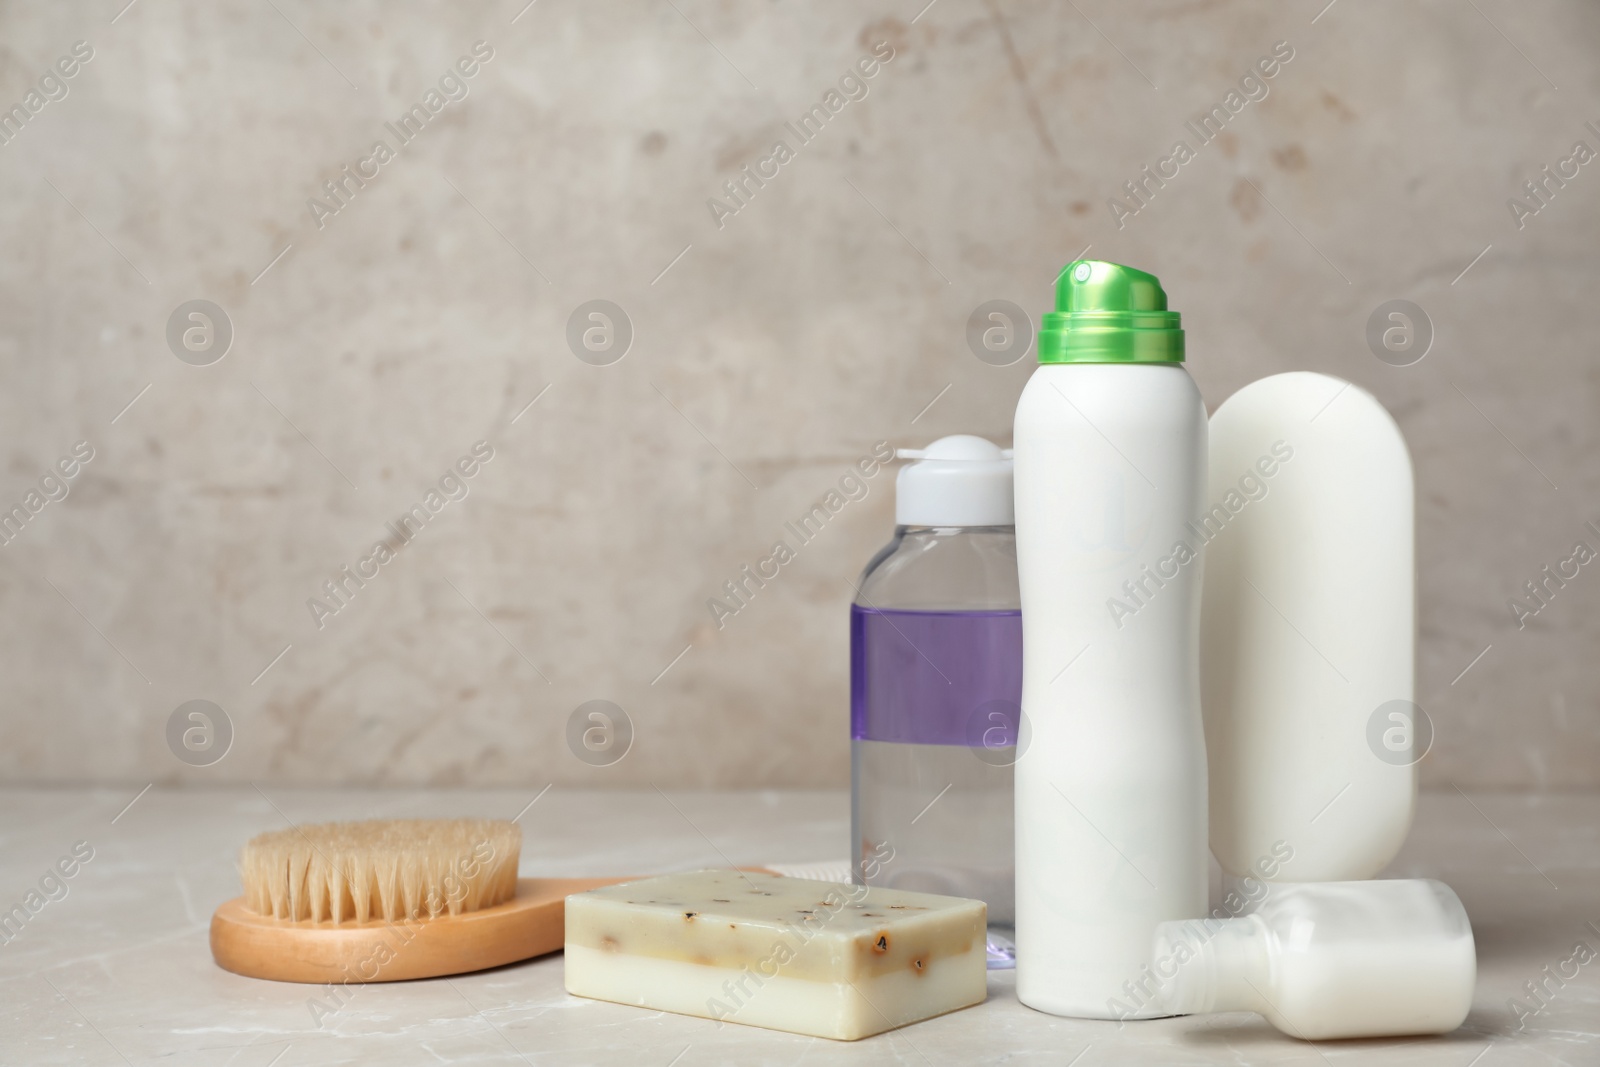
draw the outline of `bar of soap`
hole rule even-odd
[[[571,994],[658,1010],[842,1040],[854,1040],[982,1002],[986,995],[986,906],[982,901],[721,869],[666,875],[568,896],[565,913],[565,987]]]

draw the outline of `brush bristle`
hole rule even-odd
[[[515,896],[521,839],[520,827],[511,821],[474,819],[382,820],[314,825],[264,833],[251,840],[242,850],[240,866],[246,904],[257,913],[295,921],[362,923],[378,919],[390,922],[456,915],[501,904]]]

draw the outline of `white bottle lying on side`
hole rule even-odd
[[[1447,1033],[1462,1024],[1471,1006],[1476,976],[1475,945],[1467,914],[1453,891],[1436,880],[1379,880],[1275,885],[1260,909],[1239,918],[1165,922],[1157,929],[1152,968],[1163,984],[1158,999],[1174,1014],[1254,1010],[1282,1031],[1306,1040]]]

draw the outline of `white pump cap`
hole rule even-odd
[[[900,469],[896,482],[896,521],[897,525],[937,526],[987,526],[1014,525],[1012,450],[1003,450],[984,438],[965,434],[943,437],[924,449],[897,449],[897,457],[916,461]]]

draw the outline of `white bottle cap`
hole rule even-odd
[[[1003,450],[985,438],[962,434],[943,437],[924,449],[897,449],[898,458],[916,460],[899,470],[896,481],[896,521],[897,525],[935,526],[986,526],[1015,525],[1012,450]]]

